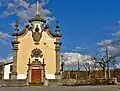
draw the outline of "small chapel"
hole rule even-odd
[[[62,36],[60,32],[60,27],[58,21],[56,25],[55,33],[52,32],[49,25],[47,24],[45,19],[42,19],[38,11],[37,10],[36,16],[33,18],[29,20],[30,25],[25,25],[23,31],[20,31],[19,28],[19,24],[17,19],[16,21],[14,31],[12,34],[13,38],[14,38],[12,42],[13,50],[13,56],[12,69],[10,75],[9,73],[9,78],[12,79],[27,79],[29,83],[30,82],[36,83],[39,82],[43,82],[45,78],[46,79],[61,79],[60,64],[60,48],[61,44],[60,39]]]

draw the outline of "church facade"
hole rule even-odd
[[[49,27],[50,26],[46,24],[46,20],[42,19],[39,14],[35,14],[37,15],[32,19],[29,20],[30,25],[25,25],[24,29],[20,33],[19,28],[18,19],[16,22],[14,31],[12,34],[12,35],[14,38],[13,42],[12,40],[13,52],[13,62],[12,71],[10,74],[10,79],[28,79],[28,82],[40,82],[44,80],[45,79],[60,79],[60,49],[61,43],[60,41],[61,35],[58,22],[56,25],[56,29],[54,34]]]

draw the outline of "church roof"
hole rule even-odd
[[[12,62],[7,62],[3,64],[5,65],[12,64],[14,62],[10,61]]]
[[[13,61],[8,61],[10,62],[6,61],[8,62],[0,62],[0,65],[8,65],[13,63]]]

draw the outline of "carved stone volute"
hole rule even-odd
[[[37,60],[39,59],[35,59],[35,61],[32,61],[31,65],[41,65],[43,64],[39,61]]]

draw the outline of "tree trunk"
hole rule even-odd
[[[106,80],[106,75],[107,77],[106,72],[106,68],[103,68],[103,76]]]
[[[90,79],[91,74],[91,70],[88,70],[88,78]]]

